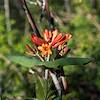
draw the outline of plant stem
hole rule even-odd
[[[50,74],[52,78],[54,84],[58,92],[59,96],[61,96],[61,88],[58,80],[56,76],[53,72],[49,71]]]
[[[35,33],[33,34],[35,34],[39,37],[41,37],[40,33],[37,27],[34,19],[29,10],[25,0],[20,0],[23,8],[25,12],[29,22],[33,31],[35,31]]]
[[[40,59],[40,60],[44,62],[44,60],[37,52],[36,54]]]

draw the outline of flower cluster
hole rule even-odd
[[[72,35],[68,33],[67,34],[61,33],[58,32],[58,30],[50,31],[46,29],[43,33],[42,36],[43,34],[43,38],[41,38],[33,34],[31,36],[31,40],[34,46],[32,47],[30,47],[27,43],[26,47],[28,50],[28,54],[30,54],[34,56],[38,56],[39,57],[41,61],[48,61],[52,60],[50,58],[51,54],[52,56],[53,54],[57,56],[59,54],[61,56],[65,55],[68,51],[69,50],[66,44],[72,37]],[[42,78],[47,79],[49,78],[47,77],[51,77],[55,86],[57,90],[59,95],[61,95],[62,90],[61,86],[64,86],[63,87],[65,92],[67,88],[67,83],[65,78],[64,75],[63,76],[60,72],[59,74],[61,74],[60,76],[56,76],[57,73],[56,70],[51,71],[53,70],[51,69],[44,69],[44,73],[46,73],[42,75]],[[58,79],[60,79],[62,84],[62,85],[60,83]],[[37,72],[41,74],[40,70],[39,72],[38,70]],[[55,51],[57,52],[53,52],[54,51]],[[55,60],[54,57],[53,59]],[[55,54],[53,53],[57,53]]]
[[[37,49],[40,53],[41,57],[43,57],[44,58],[49,56],[53,54],[52,50],[55,49],[57,49],[58,54],[61,56],[62,56],[67,53],[69,49],[68,48],[66,44],[70,39],[71,39],[72,35],[68,33],[67,34],[59,33],[58,34],[58,30],[50,31],[46,29],[45,30],[43,33],[43,38],[41,38],[33,34],[32,36],[31,34],[31,41],[34,42],[32,43],[36,45]],[[35,51],[28,45],[26,46],[30,52],[31,52]]]

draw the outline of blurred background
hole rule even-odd
[[[69,56],[80,57],[90,57],[97,58],[97,61],[90,63],[85,66],[72,66],[64,67],[65,74],[68,81],[69,87],[66,96],[67,100],[100,100],[100,60],[99,62],[100,54],[100,0],[58,0],[48,0],[49,2],[50,11],[52,12],[55,22],[56,27],[62,32],[67,32],[72,34],[73,36],[72,40],[68,44],[71,49]],[[32,98],[36,98],[35,83],[34,79],[31,77],[33,76],[28,73],[28,70],[23,67],[25,66],[20,66],[13,63],[11,63],[7,57],[7,55],[12,55],[16,54],[17,55],[22,54],[20,55],[25,55],[25,45],[28,41],[29,37],[32,32],[32,31],[22,8],[19,0],[0,0],[0,98],[3,100],[27,100]],[[36,5],[35,4],[36,0],[27,0],[27,3],[30,10],[35,19],[36,23],[39,28],[41,33],[43,31],[45,27],[49,26],[45,23],[40,21],[41,12],[40,8]]]

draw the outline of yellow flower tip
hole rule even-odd
[[[49,44],[43,44],[40,46],[38,46],[38,50],[42,51],[41,52],[41,54],[43,57],[46,56],[53,54],[52,53],[51,49],[51,45]]]

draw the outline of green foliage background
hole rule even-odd
[[[70,2],[69,1],[70,12],[65,9],[64,1],[60,0],[50,0],[49,3],[50,8],[51,12],[53,12],[55,20],[57,26],[61,32],[68,32],[72,34],[73,35],[73,39],[68,44],[71,49],[71,51],[68,56],[77,57],[90,57],[97,58],[97,61],[91,63],[85,66],[75,66],[69,65],[71,66],[64,67],[66,78],[68,82],[68,89],[67,94],[63,96],[63,100],[99,100],[100,98],[99,93],[100,95],[100,41],[100,0],[69,0]],[[47,88],[42,83],[41,85],[41,81],[42,80],[37,78],[37,82],[24,66],[22,67],[13,63],[11,63],[7,57],[9,54],[13,54],[18,55],[18,54],[25,55],[25,44],[30,41],[28,39],[32,31],[30,28],[29,24],[28,24],[24,13],[22,9],[18,0],[16,0],[18,4],[17,5],[14,1],[10,0],[10,19],[11,26],[12,28],[10,32],[7,32],[6,27],[4,10],[3,3],[4,5],[3,0],[0,0],[0,97],[4,100],[26,100],[30,99],[37,100],[36,97],[39,97],[39,90],[42,94],[42,88]],[[41,12],[37,6],[28,4],[29,7],[32,13],[36,20],[36,22],[41,32],[46,27],[46,23],[40,22],[40,20],[39,20]],[[40,88],[38,91],[37,87],[38,89],[37,83],[39,83]],[[44,94],[42,95],[45,95],[45,91]]]

